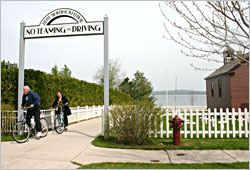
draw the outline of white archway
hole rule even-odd
[[[19,55],[19,64],[18,87],[18,121],[22,118],[23,113],[20,107],[21,105],[23,92],[22,92],[24,85],[24,71],[25,49],[25,39],[44,38],[58,37],[71,36],[75,36],[98,35],[104,35],[104,112],[102,116],[102,135],[107,138],[108,132],[108,123],[105,119],[109,112],[109,70],[108,66],[109,54],[108,28],[108,17],[106,16],[104,17],[104,21],[87,22],[85,18],[78,12],[72,9],[66,8],[61,8],[54,10],[47,14],[41,21],[39,25],[32,26],[28,26],[23,22],[21,22],[20,27],[20,32]],[[52,22],[63,17],[68,17],[74,20],[77,23],[57,24],[52,24]]]

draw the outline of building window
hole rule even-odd
[[[214,83],[215,82],[211,81],[211,95],[213,98],[214,94]]]
[[[218,82],[219,93],[219,97],[222,97],[222,79],[219,79]]]

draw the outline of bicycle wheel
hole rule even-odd
[[[27,123],[23,122],[24,121],[20,121],[16,123],[12,129],[12,136],[14,140],[18,143],[23,143],[27,141],[30,135],[30,128]]]
[[[42,138],[46,136],[47,136],[49,127],[48,121],[44,118],[42,118],[40,119],[42,130],[42,135],[40,137]]]
[[[55,130],[58,134],[62,134],[64,130],[64,125],[63,121],[60,117],[60,115],[56,115],[55,118],[54,126]]]

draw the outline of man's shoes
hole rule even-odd
[[[43,134],[40,132],[39,132],[37,133],[37,137],[39,137]]]
[[[67,129],[69,128],[65,127],[65,131],[69,130]]]

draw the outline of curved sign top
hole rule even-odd
[[[67,17],[71,18],[77,22],[78,23],[85,23],[87,22],[83,16],[78,12],[72,9],[66,8],[61,8],[57,9],[53,11],[52,11],[44,17],[40,23],[40,26],[45,25],[43,26],[49,25],[55,20],[62,17]]]
[[[69,36],[73,36],[94,35],[103,35],[104,33],[104,21],[87,22],[85,18],[78,12],[72,9],[66,8],[60,8],[55,10],[54,10],[49,13],[44,17],[40,23],[40,25],[32,26],[25,26],[24,29],[24,39],[39,38],[56,37]],[[54,24],[51,22],[63,17],[67,17],[72,19],[76,22],[70,23]]]

